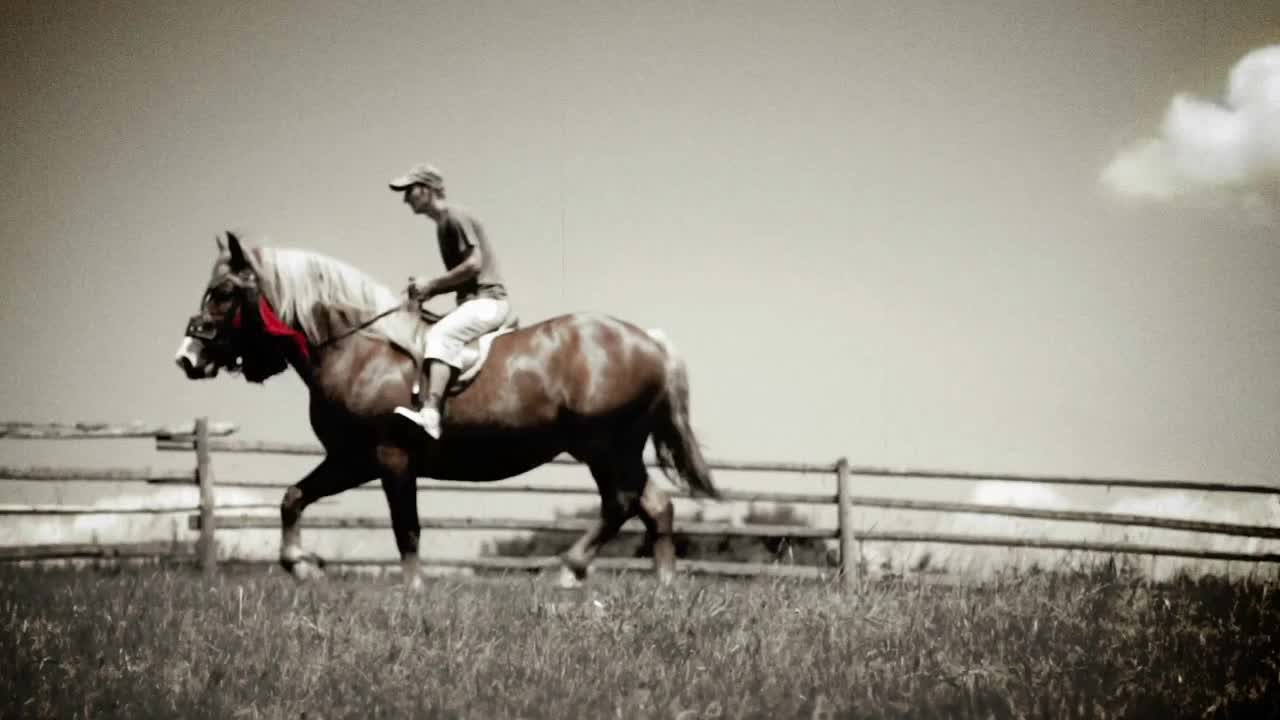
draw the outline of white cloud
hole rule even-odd
[[[1118,196],[1158,202],[1181,201],[1197,204],[1231,208],[1254,220],[1271,221],[1280,209],[1280,44],[1255,49],[1243,57],[1230,71],[1226,96],[1222,104],[1179,93],[1170,102],[1157,135],[1137,140],[1120,151],[1101,173],[1101,183]]]

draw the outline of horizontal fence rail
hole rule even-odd
[[[1186,519],[1103,512],[1067,510],[1052,510],[983,504],[910,500],[889,498],[853,497],[850,502],[855,506],[962,514],[975,514],[1048,520],[1066,522],[1082,522],[1100,525],[1114,525],[1219,534],[1246,537],[1280,539],[1280,527],[1273,527],[1245,524],[1219,523]]]
[[[678,569],[721,576],[842,577],[846,588],[857,584],[862,564],[861,545],[868,543],[926,543],[1195,558],[1213,560],[1280,563],[1280,553],[1224,551],[1162,545],[1062,540],[1010,535],[972,535],[854,528],[852,508],[863,508],[1012,517],[1044,521],[1134,527],[1271,540],[1280,539],[1280,527],[1131,514],[853,495],[850,478],[862,476],[951,481],[992,481],[1119,488],[1239,493],[1280,497],[1280,486],[1163,479],[958,471],[849,464],[844,458],[830,463],[738,461],[709,458],[708,465],[717,471],[806,474],[834,480],[834,492],[772,492],[723,489],[724,502],[835,505],[837,527],[676,520],[676,535],[838,541],[837,566],[679,559]],[[141,557],[176,552],[212,573],[218,563],[272,563],[276,560],[218,559],[215,553],[215,531],[280,530],[279,502],[216,503],[216,488],[279,491],[290,484],[213,478],[212,453],[321,456],[320,444],[261,441],[233,438],[237,425],[198,418],[194,423],[146,424],[0,422],[0,439],[152,438],[156,451],[194,453],[195,465],[192,469],[33,467],[0,466],[0,480],[35,482],[129,482],[198,488],[199,503],[177,507],[114,507],[98,505],[0,505],[0,517],[182,513],[190,529],[199,532],[199,541],[178,547],[172,541],[111,546],[78,543],[0,548],[0,559]],[[548,520],[465,516],[419,518],[423,530],[582,533],[595,524],[595,519],[566,516]],[[521,482],[465,483],[419,479],[418,492],[491,493],[598,496],[593,484],[554,486]],[[558,567],[559,557],[480,556],[463,558],[423,557],[424,565],[481,569],[537,570]],[[304,514],[300,527],[333,531],[391,529],[389,516],[333,516]],[[650,569],[652,561],[646,558],[597,558],[593,564],[606,569]],[[399,565],[398,557],[329,559],[331,565]],[[644,533],[644,525],[634,518],[622,527],[622,534]],[[579,461],[563,455],[549,464],[582,467]],[[356,492],[383,492],[376,481],[351,489]],[[691,499],[688,491],[671,490],[674,499]],[[648,456],[646,465],[656,467],[656,460]]]
[[[1243,537],[1280,539],[1280,528],[1259,525],[1219,523],[1127,514],[1081,511],[1058,511],[979,504],[902,500],[889,498],[852,497],[850,503],[856,507],[874,507],[959,514],[974,514],[1029,518],[1068,522],[1082,522],[1101,525],[1113,525],[1229,535]],[[779,502],[792,502],[757,493],[743,494],[751,500],[769,499]],[[579,490],[576,494],[587,494],[586,490]],[[726,500],[738,499],[726,494]]]
[[[28,516],[83,515],[141,515],[198,512],[203,508],[199,505],[165,506],[108,506],[57,504],[0,504],[0,516]],[[278,510],[280,503],[227,503],[215,505],[216,509],[265,509]]]
[[[87,422],[67,423],[39,423],[16,421],[0,421],[0,438],[31,439],[77,439],[170,438],[196,435],[196,424],[96,423]],[[213,422],[208,424],[208,435],[213,436],[228,436],[239,430],[236,424],[228,422]]]
[[[552,520],[476,517],[421,517],[420,522],[421,529],[442,530],[501,530],[582,533],[594,526],[596,521],[584,518],[561,518]],[[675,530],[675,534],[750,537],[777,537],[826,539],[839,537],[838,530],[808,526],[752,524],[730,527],[720,523],[683,522]],[[392,525],[389,516],[308,516],[304,515],[299,525],[302,529],[391,529]],[[216,527],[224,529],[279,529],[279,517],[247,515],[217,515],[215,521]],[[640,533],[645,531],[639,520],[634,518],[623,525],[619,533]],[[198,514],[189,517],[189,528],[195,530],[202,528],[202,519]]]
[[[320,456],[325,453],[319,444],[244,440],[240,439],[211,439],[207,445],[210,452]],[[822,464],[789,462],[762,462],[719,460],[708,459],[711,469],[753,472],[786,472],[795,473],[830,474],[836,471],[835,463]],[[191,451],[196,448],[193,440],[158,439],[155,448],[161,451]],[[568,457],[557,457],[548,464],[582,466],[580,462]],[[657,462],[650,457],[645,460],[647,467],[657,467]]]
[[[35,544],[11,546],[0,546],[0,560],[13,561],[67,559],[113,559],[152,558],[179,559],[185,556],[195,557],[195,544],[190,542],[151,541],[149,542],[104,544],[90,543]]]
[[[577,495],[598,495],[596,487],[587,484],[572,486],[539,485],[517,482],[473,483],[446,482],[419,479],[417,492],[526,494]],[[836,503],[837,497],[836,493],[794,493],[762,491],[758,492],[721,489],[722,500],[745,502],[768,502],[798,504],[808,503],[830,505]],[[265,482],[218,479],[217,488],[229,488],[282,491],[289,486],[289,482]],[[348,489],[347,493],[360,493],[371,492],[383,495],[383,489],[376,480]],[[192,485],[192,477],[182,476],[168,479],[150,481],[161,484]],[[685,491],[671,488],[668,492],[674,499],[700,499]]]
[[[1053,510],[1002,505],[920,500],[852,495],[846,501],[854,507],[875,508],[954,514],[971,514],[1136,527],[1219,534],[1246,537],[1280,539],[1280,527],[1245,524],[1221,523],[1188,519],[1093,511]],[[594,496],[598,493],[593,486],[544,486],[525,484],[481,483],[450,483],[419,481],[418,492],[433,492],[541,494]],[[752,492],[721,490],[722,500],[731,502],[834,505],[837,501],[837,494],[766,492]],[[217,487],[269,490],[283,490],[288,484],[218,480]],[[688,491],[672,489],[667,494],[676,499],[697,499]],[[382,493],[381,485],[367,484],[348,490]],[[189,477],[180,483],[190,485]]]
[[[0,466],[0,480],[102,482],[138,482],[158,484],[176,484],[192,486],[198,482],[194,471],[175,471],[155,470],[148,468],[90,468],[43,466]]]
[[[1067,485],[1145,489],[1165,489],[1271,495],[1280,496],[1280,485],[1239,484],[1169,479],[1139,479],[1133,478],[959,471],[932,469],[910,469],[868,465],[849,465],[847,471],[850,476],[891,477],[937,480],[972,481],[986,480],[1054,485]],[[319,456],[325,453],[319,444],[226,439],[210,439],[209,450],[215,452]],[[714,470],[830,474],[836,471],[835,464],[733,461],[721,459],[708,459],[708,465]],[[162,451],[193,451],[195,441],[188,439],[157,439],[156,448]],[[571,458],[557,457],[550,464],[581,466],[579,462]],[[658,467],[655,460],[648,456],[645,461],[648,467]]]
[[[814,579],[832,578],[838,575],[838,568],[833,566],[801,565],[790,565],[774,563],[723,561],[695,559],[678,559],[676,567],[677,572],[732,577],[764,577]],[[558,556],[473,556],[459,557],[437,556],[423,556],[419,561],[425,566],[477,570],[524,571],[554,570],[562,564]],[[622,570],[644,572],[652,569],[652,562],[646,558],[596,557],[592,562],[592,568],[614,571]],[[385,556],[367,557],[356,556],[326,560],[324,564],[336,566],[400,567],[400,559]],[[276,560],[229,558],[222,562],[231,565],[255,565],[274,564]]]
[[[941,480],[970,481],[986,480],[1047,485],[1069,485],[1111,488],[1152,489],[1167,489],[1193,491],[1224,492],[1280,496],[1280,485],[1241,484],[1169,479],[1141,479],[1122,477],[1109,477],[1037,474],[992,473],[920,469],[897,469],[880,466],[849,466],[850,475]]]
[[[859,542],[910,542],[967,545],[979,545],[1054,550],[1064,550],[1124,554],[1153,555],[1253,562],[1280,562],[1280,553],[1246,553],[1136,544],[1081,541],[1064,541],[1047,539],[1006,536],[983,536],[922,532],[873,531],[854,534]]]

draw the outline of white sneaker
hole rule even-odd
[[[438,440],[441,434],[441,420],[439,412],[435,408],[427,407],[420,411],[416,411],[408,407],[400,406],[395,409],[396,413],[408,419],[421,427],[432,437]]]

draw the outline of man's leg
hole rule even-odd
[[[396,408],[395,412],[417,424],[435,439],[440,439],[443,411],[443,398],[455,369],[438,359],[425,358],[422,376],[421,409],[402,406]]]
[[[425,382],[423,393],[423,407],[421,412],[399,406],[395,411],[423,427],[433,437],[439,440],[443,414],[443,397],[453,376],[461,362],[461,353],[465,344],[498,327],[506,315],[508,304],[504,301],[481,299],[466,302],[440,320],[427,334],[427,346],[424,359],[423,378]]]
[[[438,440],[442,433],[443,399],[455,369],[454,365],[460,362],[460,355],[467,339],[468,311],[475,309],[464,304],[444,316],[427,332],[421,380],[421,408],[397,407],[395,412],[420,426],[432,437]]]
[[[428,433],[439,440],[443,413],[443,399],[444,395],[455,369],[442,361],[428,358],[425,363],[424,376],[426,382],[423,394],[423,416],[426,422],[424,426]]]

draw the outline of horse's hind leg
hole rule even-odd
[[[598,552],[599,548],[615,537],[625,522],[637,512],[639,495],[638,491],[627,491],[624,476],[614,464],[611,457],[606,459],[588,461],[588,465],[601,497],[601,513],[595,523],[576,540],[573,545],[560,556],[562,564],[561,585],[572,588],[586,578],[590,564]]]
[[[675,551],[673,535],[674,517],[674,509],[669,494],[651,481],[642,461],[638,461],[636,471],[641,479],[643,490],[639,502],[639,514],[646,527],[646,543],[652,546],[654,570],[660,584],[667,585],[673,580],[675,571]]]

